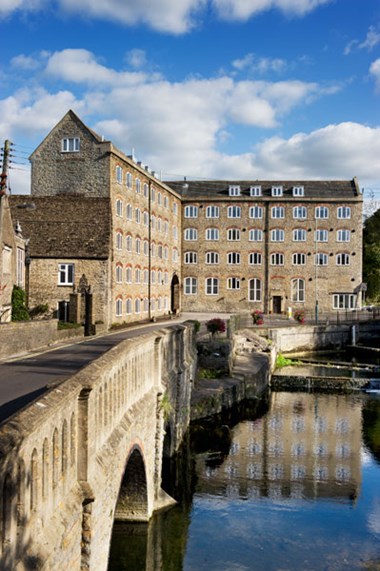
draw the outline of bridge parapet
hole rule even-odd
[[[163,392],[170,390],[172,379],[182,375],[181,383],[188,383],[189,387],[182,387],[181,398],[190,397],[192,347],[183,346],[193,342],[186,326],[175,326],[131,340],[124,341],[75,375],[55,387],[0,428],[0,521],[1,525],[0,570],[37,568],[47,570],[106,569],[110,537],[120,489],[134,490],[131,482],[143,482],[146,489],[145,505],[143,494],[131,500],[129,514],[139,511],[137,519],[148,519],[157,508],[168,501],[161,489],[161,471],[164,428]],[[176,410],[178,404],[173,400],[172,405]],[[178,395],[175,388],[171,397]]]

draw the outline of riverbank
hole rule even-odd
[[[260,398],[269,386],[270,375],[275,361],[275,350],[273,345],[264,338],[248,330],[242,330],[234,335],[232,341],[225,339],[204,339],[197,344],[198,352],[198,375],[192,392],[190,421],[198,420],[221,412],[247,399]]]

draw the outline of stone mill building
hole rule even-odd
[[[257,309],[266,313],[286,313],[290,310],[302,309],[309,313],[352,310],[361,306],[362,289],[362,197],[357,180],[261,180],[161,181],[154,172],[98,135],[84,124],[73,111],[69,111],[47,136],[30,157],[32,168],[31,197],[10,196],[13,210],[29,242],[27,254],[26,285],[30,307],[47,302],[52,309],[62,308],[84,280],[93,293],[93,319],[107,325],[145,320],[184,311],[205,312],[250,312]],[[27,198],[32,200],[35,209],[20,208]]]

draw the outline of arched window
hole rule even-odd
[[[219,293],[219,279],[215,277],[211,277],[206,279],[206,295],[218,295]]]
[[[184,281],[184,294],[187,295],[196,295],[197,293],[197,278],[193,277],[186,277]]]

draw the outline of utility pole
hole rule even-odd
[[[5,140],[4,144],[3,153],[3,162],[2,171],[0,177],[0,196],[2,196],[6,194],[7,184],[8,170],[9,166],[9,160],[11,143],[9,140]]]

